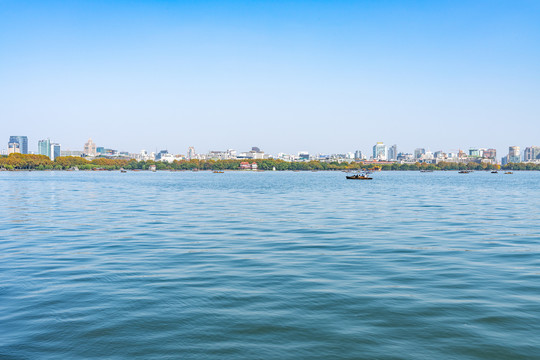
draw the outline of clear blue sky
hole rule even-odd
[[[80,149],[90,136],[99,145],[129,151],[165,149],[182,154],[192,144],[200,152],[230,148],[246,151],[255,145],[270,153],[302,151],[333,153],[361,150],[368,152],[376,141],[399,145],[397,150],[411,152],[417,147],[448,151],[473,147],[497,147],[500,156],[506,154],[508,145],[540,145],[540,0],[478,1],[265,1],[34,1],[0,0],[0,148],[6,148],[9,135],[29,135],[30,150],[36,150],[37,139],[49,137],[67,149]]]

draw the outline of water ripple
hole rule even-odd
[[[106,173],[32,172],[1,172],[0,187],[4,200],[0,215],[0,359],[85,359],[89,358],[200,359],[375,359],[539,359],[540,307],[540,173],[516,172],[511,178],[478,171],[465,177],[453,172],[430,173],[377,173],[373,182],[347,182],[342,173],[227,172],[217,176],[209,172]]]

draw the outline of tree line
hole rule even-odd
[[[133,170],[148,170],[152,164],[159,170],[239,170],[242,160],[176,160],[171,163],[156,161],[143,161],[105,158],[97,158],[90,160],[80,157],[59,157],[52,161],[46,155],[20,154],[11,154],[7,156],[0,156],[0,169],[11,170],[68,170],[76,167],[80,170],[90,170],[95,169],[116,170],[120,169]],[[290,162],[274,159],[249,160],[250,163],[256,162],[259,170],[270,170],[274,168],[279,171],[290,170],[294,171],[339,170],[372,170],[395,171],[426,170],[494,170],[498,169],[509,170],[540,170],[540,164],[526,163],[511,163],[501,167],[493,164],[471,162],[467,163],[443,162],[436,164],[417,163],[407,164],[394,163],[390,164],[365,164],[361,162],[324,162],[316,161]]]

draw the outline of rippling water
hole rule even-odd
[[[376,173],[373,181],[347,181],[341,172],[228,172],[216,175],[210,172],[104,172],[0,172],[0,359],[134,359],[519,359],[540,358],[540,173],[517,172],[513,175],[445,172],[425,173],[408,172]]]

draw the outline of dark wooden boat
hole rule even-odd
[[[360,180],[372,180],[372,178],[366,175],[362,174],[358,174],[356,175],[346,176],[347,179]]]

